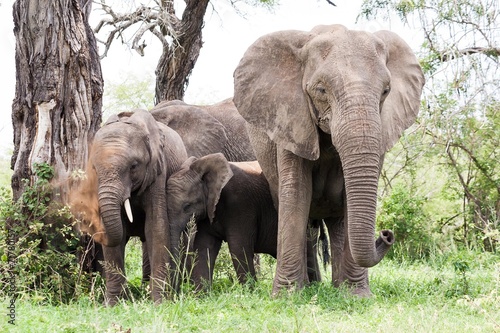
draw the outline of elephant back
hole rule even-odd
[[[202,108],[210,115],[219,121],[224,127],[228,139],[222,151],[227,160],[232,162],[255,161],[256,157],[247,132],[245,120],[239,113],[231,98],[212,105],[200,106]]]
[[[248,161],[256,159],[246,129],[246,122],[236,109],[231,98],[213,105],[206,105],[200,106],[187,104],[181,101],[164,101],[160,103],[151,110],[152,115],[157,121],[162,123],[177,131],[183,140],[187,152],[189,156],[201,157],[209,154],[221,152],[228,161]]]

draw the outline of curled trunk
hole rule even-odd
[[[384,230],[378,239],[374,242],[376,214],[377,193],[379,174],[379,167],[381,163],[380,146],[381,131],[380,118],[378,114],[378,109],[361,108],[349,110],[351,115],[359,115],[351,117],[350,123],[341,125],[340,139],[332,137],[332,141],[337,139],[337,145],[342,163],[346,189],[348,233],[350,248],[354,261],[362,267],[371,267],[377,264],[385,255],[394,241],[394,236],[391,230]]]
[[[391,230],[385,230],[381,231],[379,238],[374,242],[375,229],[376,211],[378,172],[375,175],[346,177],[347,213],[349,243],[353,259],[359,265],[363,267],[371,267],[377,264],[383,258],[394,242],[394,236]]]

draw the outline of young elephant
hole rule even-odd
[[[227,241],[238,278],[241,283],[245,282],[249,273],[255,279],[255,270],[253,260],[254,253],[266,253],[276,258],[278,218],[267,183],[258,162],[228,162],[220,152],[199,158],[191,157],[184,162],[180,170],[172,175],[167,182],[167,199],[170,222],[171,243],[174,257],[179,256],[179,240],[190,219],[194,214],[197,227],[193,248],[199,254],[191,275],[198,290],[204,281],[212,281],[213,269],[222,241]],[[309,264],[316,270],[309,279],[320,280],[317,262]],[[312,242],[308,242],[308,252],[313,253]],[[311,259],[317,261],[314,254]]]

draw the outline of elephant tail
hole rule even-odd
[[[330,262],[331,258],[330,259],[329,244],[329,240],[326,232],[325,223],[322,221],[320,221],[319,224],[320,231],[319,236],[319,241],[321,244],[321,255],[323,262],[323,264],[326,271],[327,266]]]

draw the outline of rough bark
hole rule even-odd
[[[183,14],[182,19],[178,24],[179,30],[176,32],[177,42],[169,46],[165,44],[155,72],[156,74],[156,81],[155,104],[157,104],[163,100],[172,100],[177,99],[182,100],[189,81],[189,77],[198,58],[202,45],[202,30],[204,22],[203,18],[205,14],[209,0],[188,0]],[[174,14],[170,6],[170,14]]]
[[[101,123],[102,90],[103,82],[96,42],[88,21],[92,2],[85,0],[57,1],[43,0],[18,0],[13,4],[14,30],[16,41],[16,90],[12,108],[12,120],[14,131],[14,152],[10,163],[13,170],[12,185],[14,199],[18,200],[24,189],[23,179],[33,179],[33,164],[45,162],[53,166],[55,170],[55,184],[61,185],[62,199],[67,189],[66,177],[75,169],[84,169],[88,153],[88,144]]]

